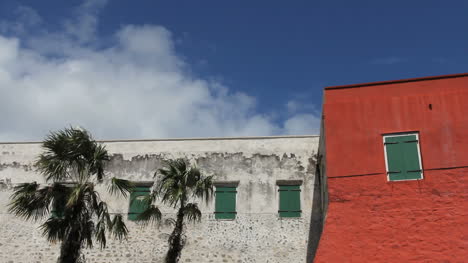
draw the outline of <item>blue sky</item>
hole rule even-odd
[[[220,103],[229,103],[236,99],[228,96],[235,94],[245,95],[254,101],[239,105],[246,109],[238,116],[217,115],[213,120],[220,122],[231,118],[235,123],[207,130],[199,129],[191,133],[182,124],[162,132],[150,127],[146,133],[131,131],[119,133],[108,131],[117,126],[109,125],[101,129],[95,124],[99,121],[78,117],[70,121],[97,130],[99,137],[167,137],[296,134],[309,134],[317,132],[319,111],[321,106],[322,90],[325,86],[467,72],[468,38],[468,1],[374,1],[163,1],[91,0],[87,1],[31,0],[4,0],[0,5],[0,15],[8,26],[4,26],[3,37],[19,38],[20,44],[45,56],[50,55],[26,44],[33,34],[45,39],[43,29],[56,35],[64,30],[64,24],[71,23],[79,24],[79,20],[88,16],[95,17],[96,21],[92,39],[80,42],[80,47],[98,52],[114,45],[116,32],[129,25],[141,28],[144,24],[162,27],[169,32],[173,55],[184,64],[183,71],[184,76],[214,82],[224,87],[228,95]],[[26,29],[20,32],[10,29],[17,20],[24,20],[24,12],[16,11],[24,7],[33,10],[40,18],[40,30]],[[265,126],[242,129],[245,122],[266,122]],[[35,138],[35,134],[31,133],[12,138],[24,139]],[[49,129],[60,128],[61,122],[51,121]],[[13,132],[5,128],[3,137],[8,140]],[[213,100],[221,98],[214,91],[209,91]],[[167,121],[156,121],[158,126],[165,126]],[[85,12],[82,8],[87,2],[90,6]],[[66,54],[68,58],[77,58],[76,54]],[[42,133],[47,130],[45,126],[39,129]],[[30,22],[29,28],[37,26]],[[19,125],[18,129],[27,127]]]

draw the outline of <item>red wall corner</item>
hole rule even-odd
[[[325,160],[329,203],[324,228],[314,262],[468,262],[468,76],[407,82],[389,83],[357,87],[325,90],[323,111],[324,117],[326,155]],[[394,182],[387,182],[382,135],[399,132],[418,132],[424,176],[423,180]]]

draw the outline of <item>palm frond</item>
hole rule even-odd
[[[150,205],[154,203],[157,199],[158,198],[158,194],[155,190],[151,191],[148,195],[145,195],[142,201],[146,204]]]
[[[188,221],[196,222],[197,221],[199,222],[201,219],[202,214],[198,207],[199,206],[195,203],[187,203],[183,209],[184,218],[185,217],[186,217]]]
[[[80,185],[76,185],[71,192],[66,204],[66,207],[70,208],[75,206],[82,202],[85,194],[86,189],[86,185],[84,184],[78,184]]]
[[[182,175],[186,170],[187,172],[187,164],[185,160],[181,158],[177,158],[179,159],[172,160],[168,160],[167,162],[167,166],[173,175],[178,175],[178,176]]]
[[[207,204],[212,199],[214,191],[213,180],[213,176],[207,176],[197,181],[194,188],[193,195],[195,197],[197,197],[203,199]]]
[[[77,147],[73,147],[71,138],[74,132],[73,128],[50,133],[43,142],[42,147],[44,151],[39,157],[35,164],[39,171],[45,176],[47,181],[63,181],[69,178],[69,170],[73,165],[73,161],[77,156],[75,151]]]
[[[195,167],[191,167],[187,172],[186,178],[186,186],[190,188],[195,187],[198,182],[202,179],[201,173],[199,169]]]
[[[156,187],[156,191],[159,195],[161,197],[161,201],[173,207],[176,207],[178,203],[183,196],[184,190],[181,186],[180,184],[175,177],[165,176],[162,180],[158,182]]]
[[[137,216],[136,220],[144,226],[150,224],[152,225],[160,222],[162,217],[162,214],[158,207],[154,206],[155,205],[150,205],[147,209]]]
[[[184,159],[177,159],[175,160],[168,160],[163,168],[159,169],[156,175],[160,174],[162,178],[157,182],[156,188],[155,188],[161,198],[161,201],[175,208],[186,200],[188,195],[187,179],[188,171],[188,167]]]
[[[51,133],[47,136],[42,145],[44,152],[40,154],[35,164],[39,172],[45,176],[47,181],[63,181],[77,175],[86,176],[96,175],[98,180],[102,180],[104,173],[104,167],[106,163],[110,158],[105,147],[93,140],[90,134],[85,130],[70,128]]]
[[[110,215],[108,211],[108,207],[106,202],[101,201],[98,205],[96,209],[95,209],[97,217],[101,220],[102,217],[102,219],[104,224],[110,227],[112,223],[111,218],[110,220]]]
[[[51,132],[43,142],[42,147],[45,151],[41,154],[39,156],[35,163],[36,168],[45,176],[47,181],[51,180],[54,181],[61,181],[65,180],[68,174],[68,169],[69,165],[68,158],[70,151],[67,147],[67,137],[65,132],[61,133],[57,132]]]
[[[120,239],[118,240],[126,239],[126,238],[128,234],[128,230],[123,219],[123,216],[120,214],[116,214],[118,215],[115,215],[112,221],[112,231],[111,231],[115,238]]]
[[[101,201],[97,206],[97,208],[95,209],[97,217],[97,222],[96,227],[94,232],[96,240],[100,243],[101,250],[102,249],[106,247],[107,240],[106,237],[106,230],[112,231],[112,221],[108,212],[108,207],[106,203]]]
[[[105,248],[107,243],[105,226],[104,226],[100,224],[99,220],[96,226],[95,235],[96,240],[100,243],[100,247],[101,249]]]
[[[63,218],[51,217],[46,222],[42,224],[39,228],[43,231],[42,236],[46,237],[49,242],[54,243],[61,241],[64,239],[66,231],[67,231],[67,223]]]
[[[30,183],[23,183],[13,187],[13,193],[10,198],[11,199],[15,200],[14,199],[24,196],[28,196],[35,193],[35,192],[39,187],[40,186],[37,182],[34,182]]]
[[[92,159],[91,158],[92,162],[91,168],[92,167],[91,173],[96,175],[99,182],[101,182],[104,176],[104,168],[106,163],[110,160],[110,156],[109,156],[107,151],[103,145],[99,144],[95,144],[94,147],[94,155]]]
[[[93,234],[95,231],[95,227],[94,223],[92,219],[88,218],[87,220],[82,221],[82,223],[81,228],[79,233],[82,237],[82,241],[86,241],[87,248],[92,248],[93,246]]]
[[[14,188],[9,205],[9,212],[25,219],[28,220],[30,219],[37,220],[43,217],[49,213],[49,207],[53,199],[52,191],[51,186],[49,186],[42,188],[35,182],[31,183],[24,183],[19,185]]]
[[[127,195],[131,193],[134,188],[134,184],[130,181],[129,180],[119,179],[115,177],[113,177],[110,182],[110,184],[108,188],[108,191],[113,195],[121,194],[123,197],[127,197]]]

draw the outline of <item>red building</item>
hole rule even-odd
[[[326,212],[324,227],[314,262],[468,262],[468,74],[451,75],[325,88],[324,95],[320,164],[324,187],[328,192],[323,195]]]

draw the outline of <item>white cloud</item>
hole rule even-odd
[[[317,117],[310,114],[293,115],[281,125],[270,117],[256,112],[256,99],[246,94],[233,92],[219,82],[197,77],[190,73],[190,67],[176,52],[171,32],[164,27],[152,25],[127,25],[115,32],[113,44],[106,47],[98,47],[99,38],[96,34],[97,12],[107,2],[100,0],[88,0],[78,9],[76,18],[63,22],[64,27],[61,32],[43,32],[27,37],[22,34],[29,23],[3,23],[3,33],[6,26],[15,26],[24,30],[15,36],[0,34],[0,110],[2,117],[0,124],[0,141],[41,139],[48,131],[62,128],[69,125],[79,125],[88,129],[99,139],[127,138],[203,137],[210,136],[248,136],[282,134],[307,134],[316,133],[318,126]],[[33,10],[27,9],[31,18],[23,17],[22,21],[42,21]]]
[[[12,12],[15,17],[15,21],[0,21],[0,32],[10,32],[16,34],[24,34],[29,28],[38,26],[42,23],[42,19],[37,12],[33,9],[29,7],[25,6],[19,6]]]
[[[69,36],[74,37],[77,42],[81,43],[86,43],[94,40],[97,29],[98,23],[98,14],[101,9],[107,4],[107,0],[85,0],[82,5],[75,10],[76,16],[64,22],[65,31]]]
[[[286,108],[289,114],[290,113],[295,113],[299,110],[300,106],[300,105],[297,101],[291,100],[286,103]]]
[[[311,114],[298,114],[286,120],[284,126],[284,130],[286,134],[319,134],[320,119],[317,115]]]

